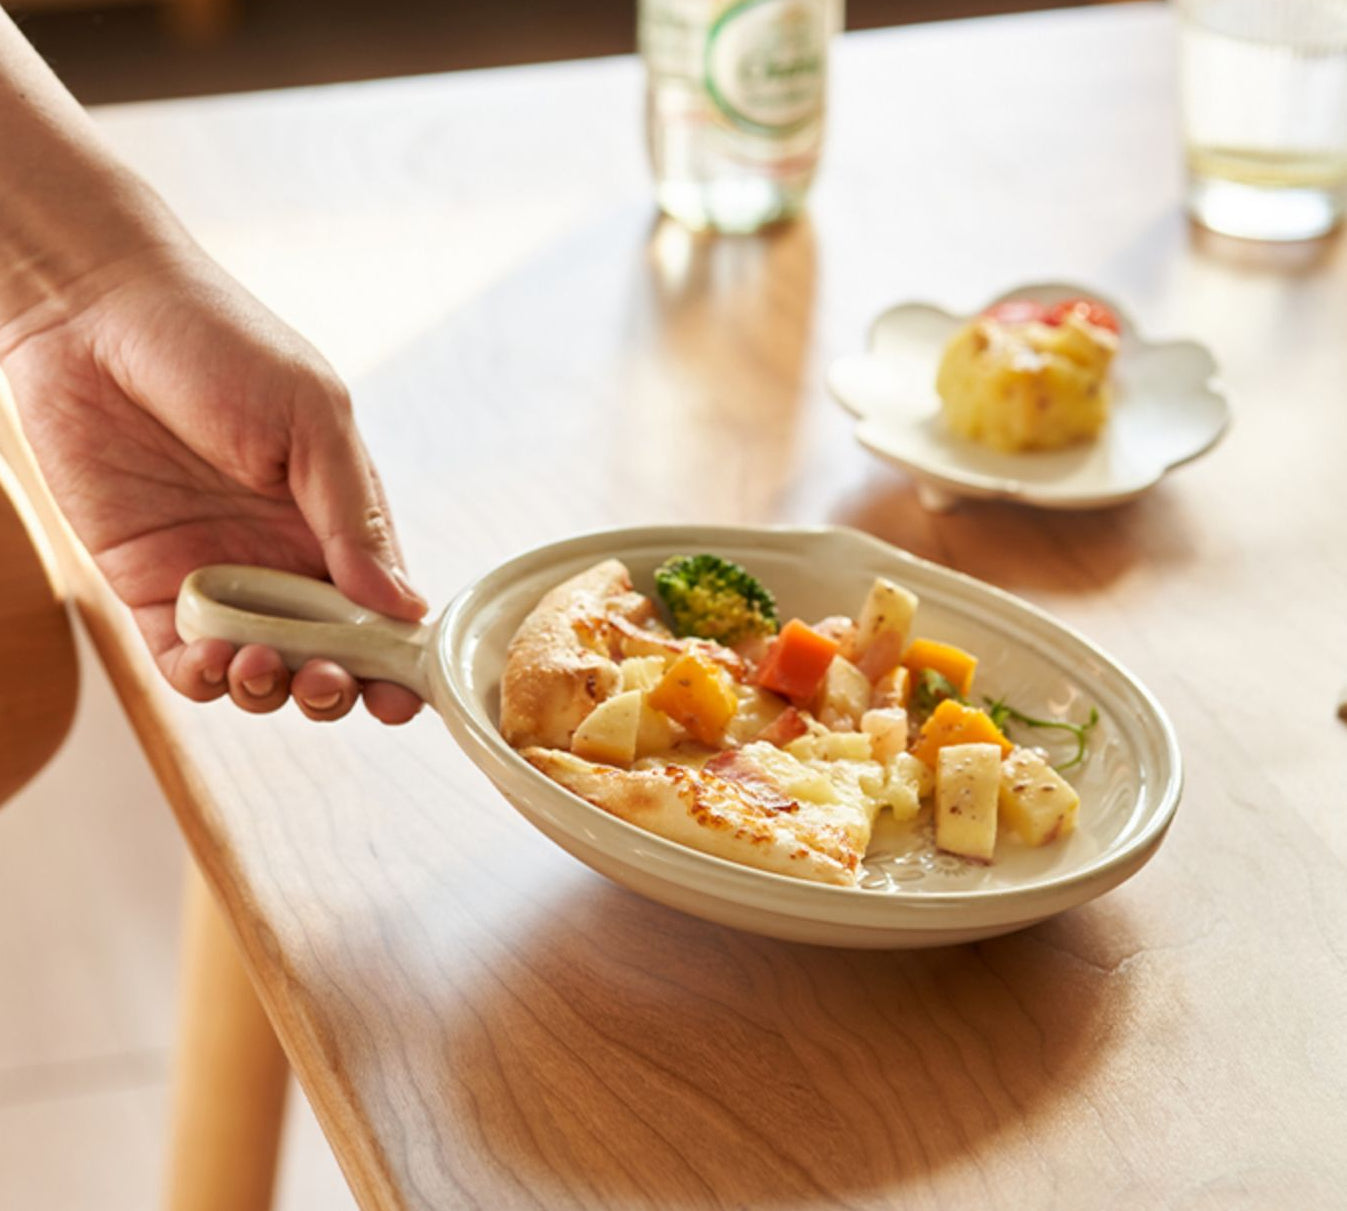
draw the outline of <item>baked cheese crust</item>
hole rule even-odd
[[[501,730],[507,742],[518,749],[532,745],[568,748],[575,730],[595,705],[619,691],[622,677],[612,649],[612,632],[624,623],[635,629],[654,618],[654,603],[633,591],[629,573],[618,560],[609,560],[594,566],[548,592],[524,620],[508,648],[502,681]]]
[[[866,811],[840,803],[824,805],[791,799],[743,758],[740,769],[731,764],[740,754],[730,752],[700,768],[671,763],[654,768],[626,770],[590,763],[567,752],[529,747],[522,755],[549,778],[614,815],[655,834],[721,858],[758,869],[838,885],[855,886],[872,827]]]

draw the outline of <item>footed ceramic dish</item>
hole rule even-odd
[[[946,510],[963,497],[1003,498],[1052,509],[1091,509],[1123,503],[1150,489],[1168,472],[1213,448],[1230,421],[1227,402],[1216,384],[1217,363],[1206,347],[1191,341],[1155,343],[1143,338],[1121,308],[1095,291],[1066,283],[1027,285],[988,301],[987,307],[1011,299],[1028,299],[1047,305],[1077,297],[1095,298],[1109,306],[1121,321],[1120,348],[1112,369],[1113,397],[1110,417],[1098,439],[1058,451],[1009,453],[994,450],[950,433],[943,423],[934,381],[944,348],[956,331],[973,318],[916,301],[891,308],[873,321],[866,352],[840,358],[828,370],[830,392],[857,418],[856,437],[868,450],[914,476],[923,505]]]
[[[1088,640],[1024,601],[851,530],[664,526],[611,531],[566,540],[518,556],[466,587],[436,621],[420,626],[383,619],[347,601],[330,586],[272,571],[230,567],[204,569],[188,579],[179,598],[179,631],[187,638],[209,636],[275,645],[294,668],[314,654],[340,659],[359,676],[393,679],[415,688],[440,713],[458,743],[508,801],[549,838],[593,869],[655,901],[723,925],[794,941],[853,947],[910,948],[959,943],[1013,931],[1102,895],[1137,871],[1159,846],[1180,799],[1181,760],[1173,730],[1158,703],[1138,681]],[[498,731],[499,687],[507,646],[520,622],[549,588],[606,557],[622,559],[641,591],[651,591],[653,570],[671,554],[713,551],[747,566],[773,589],[785,616],[820,617],[860,602],[878,574],[896,580],[918,593],[920,631],[980,654],[979,690],[990,695],[1008,694],[1023,711],[1079,719],[1095,706],[1101,714],[1084,762],[1069,775],[1082,798],[1077,831],[1061,842],[1035,850],[1007,842],[992,866],[976,866],[935,850],[929,834],[881,817],[859,888],[819,884],[756,870],[697,852],[626,823],[553,783],[510,748]]]

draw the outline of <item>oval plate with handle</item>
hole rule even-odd
[[[274,645],[293,668],[320,654],[338,660],[357,676],[397,681],[420,693],[442,716],[456,740],[510,803],[546,835],[591,868],[658,902],[722,924],[789,940],[854,947],[901,948],[950,944],[1003,934],[1100,896],[1136,872],[1159,846],[1178,803],[1183,777],[1173,728],[1155,699],[1134,677],[1084,637],[1009,594],[851,530],[664,526],[602,532],[569,539],[518,556],[464,588],[438,619],[423,626],[385,619],[348,601],[330,585],[264,569],[219,566],[198,570],[183,584],[177,622],[183,638],[213,637]],[[505,743],[498,730],[499,686],[507,646],[518,625],[548,589],[604,558],[622,559],[640,591],[651,592],[653,571],[669,555],[713,551],[745,565],[774,590],[784,616],[812,618],[856,610],[876,575],[905,584],[922,599],[915,629],[979,654],[979,691],[1006,696],[1031,715],[1080,719],[1094,706],[1100,714],[1084,763],[1070,774],[1082,800],[1077,831],[1062,842],[1035,850],[1001,841],[993,866],[976,867],[935,851],[928,835],[900,828],[877,828],[860,888],[829,886],[763,872],[690,850],[620,820],[545,778]]]

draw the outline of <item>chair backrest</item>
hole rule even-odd
[[[9,465],[0,457],[0,805],[7,800],[45,765],[65,738],[73,718],[78,695],[78,663],[70,619],[49,564],[43,559],[39,526]]]

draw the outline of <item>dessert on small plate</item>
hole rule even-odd
[[[1190,341],[1156,343],[1144,340],[1118,306],[1088,290],[1064,283],[1025,286],[995,299],[975,315],[957,315],[928,304],[910,302],[885,311],[872,325],[867,352],[841,358],[829,369],[828,385],[840,403],[857,417],[857,437],[869,450],[913,475],[925,506],[945,510],[962,497],[999,497],[1056,509],[1098,508],[1130,500],[1155,484],[1171,469],[1202,454],[1216,443],[1229,423],[1228,405],[1215,383],[1217,365],[1207,348]]]

